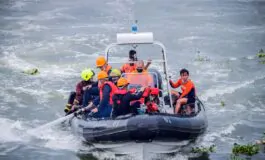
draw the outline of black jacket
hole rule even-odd
[[[135,94],[131,93],[133,92],[123,90],[119,90],[113,95],[112,100],[113,98],[113,108],[112,117],[115,117],[121,115],[125,115],[133,112],[132,111],[132,109],[136,106],[131,106],[130,103],[131,101],[138,100],[142,97],[143,93],[144,92],[139,92]]]

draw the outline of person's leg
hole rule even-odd
[[[174,90],[171,91],[172,95],[171,94],[172,98],[172,101],[173,105],[176,105],[177,101],[179,98],[181,94],[181,93]]]
[[[177,114],[178,113],[181,106],[182,105],[187,103],[188,99],[186,98],[181,98],[177,100],[177,103],[175,109],[175,114]]]
[[[92,100],[91,92],[88,88],[87,90],[85,90],[83,95],[82,106],[85,107],[86,107],[91,100]]]
[[[73,91],[72,93],[71,91],[68,99],[68,102],[65,107],[64,112],[67,113],[71,110],[73,104],[76,94],[77,93]]]
[[[112,106],[110,105],[108,105],[103,108],[101,109],[103,110],[99,110],[98,113],[98,118],[105,117],[110,117],[110,115],[112,110]]]
[[[68,104],[71,104],[72,105],[74,101],[76,94],[77,93],[73,91],[71,92],[70,93],[68,100]]]
[[[94,98],[95,100],[95,97],[99,96],[99,88],[97,87],[93,87],[91,88],[90,88],[85,91],[84,92],[82,104],[83,106],[87,106],[91,100],[92,101]]]
[[[188,97],[187,104],[188,104],[186,109],[187,113],[187,114],[191,114],[193,111],[195,107],[195,98],[191,97]]]

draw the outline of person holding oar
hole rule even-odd
[[[79,108],[79,105],[87,105],[91,99],[92,100],[95,97],[99,95],[98,85],[97,82],[94,81],[93,78],[95,74],[93,70],[89,69],[86,69],[81,72],[81,76],[82,80],[76,85],[76,90],[75,92],[71,92],[69,97],[68,102],[64,110],[66,114],[68,114]],[[89,95],[88,95],[84,93],[89,92]]]

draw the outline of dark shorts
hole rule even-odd
[[[187,104],[195,103],[195,96],[193,94],[189,94],[185,96],[182,98],[187,98],[188,100],[187,99]],[[180,95],[181,95],[181,94],[179,91]]]

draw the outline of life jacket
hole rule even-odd
[[[105,70],[105,71],[109,76],[110,74],[112,69],[113,68],[109,65],[108,64]]]
[[[158,107],[156,103],[154,102],[148,102],[146,103],[147,109],[147,111],[148,113],[153,112],[157,112],[158,111]]]
[[[149,101],[147,103],[146,101],[147,111],[148,113],[153,112],[158,112],[158,106],[155,102],[154,99]],[[150,88],[150,91],[149,96],[155,97],[155,99],[158,98],[159,94],[159,89],[157,88]]]
[[[136,68],[136,66],[134,63],[131,67],[131,65],[126,63],[127,64],[125,64],[121,67],[121,71],[124,73],[129,73],[133,72]]]
[[[117,88],[112,82],[108,81],[106,82],[102,85],[99,86],[100,96],[100,100],[102,100],[103,96],[103,89],[105,85],[109,85],[111,89],[111,91],[109,97],[109,104],[112,105],[113,104],[112,97],[116,91],[117,89]]]
[[[159,89],[157,88],[150,88],[150,94],[153,95],[158,96],[159,94]]]
[[[130,103],[132,104],[138,101],[142,104],[144,104],[145,100],[145,98],[149,96],[150,92],[150,88],[145,88],[145,90],[143,92],[142,98],[138,99],[140,100],[135,100]]]

